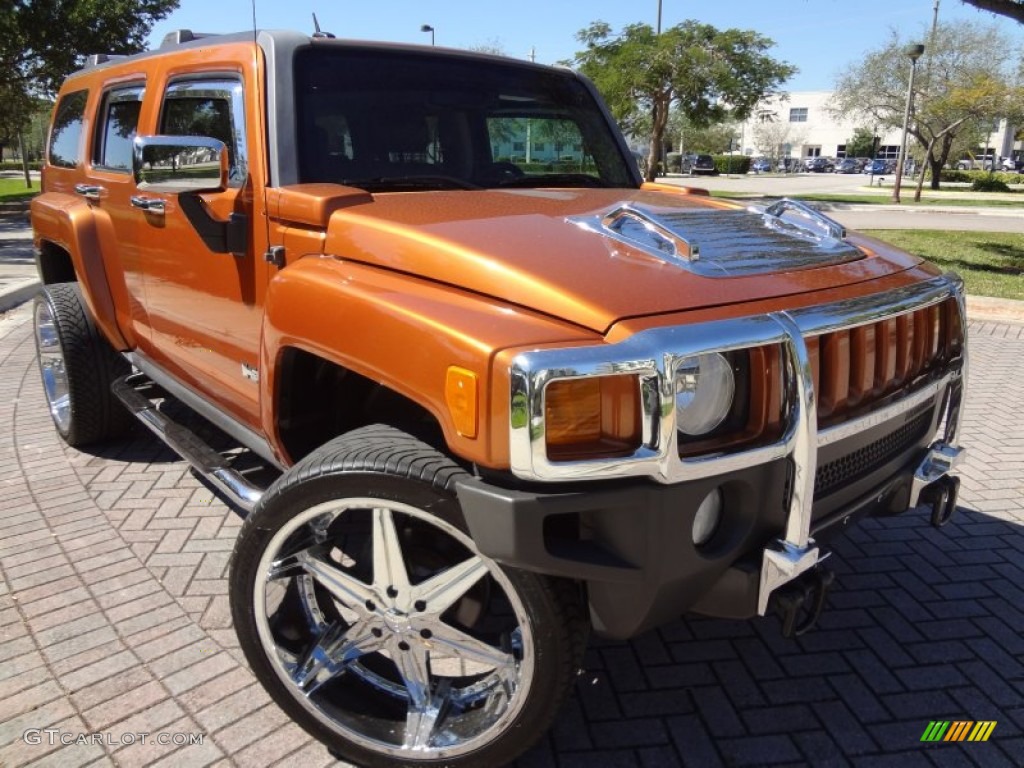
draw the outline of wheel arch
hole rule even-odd
[[[355,429],[376,423],[385,424],[413,435],[440,451],[446,449],[443,431],[438,416],[419,403],[383,383],[373,380],[353,369],[298,345],[286,345],[279,350],[275,369],[274,406],[277,439],[291,462],[297,462],[332,439]]]

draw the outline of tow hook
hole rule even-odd
[[[782,636],[790,639],[804,634],[815,626],[823,611],[826,601],[828,591],[834,580],[834,572],[819,566],[807,572],[796,580],[777,589],[771,597],[775,609],[782,621]]]
[[[931,506],[932,511],[930,521],[933,526],[937,528],[944,526],[952,517],[956,509],[960,484],[960,478],[952,475],[945,475],[921,491],[921,501]]]

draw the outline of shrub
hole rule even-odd
[[[993,177],[981,178],[974,180],[971,187],[972,191],[985,192],[1009,192],[1010,190],[1006,183],[993,175]]]
[[[0,170],[7,171],[22,171],[23,168],[21,160],[8,160],[0,162]],[[42,165],[41,161],[30,161],[28,164],[30,170],[35,171],[41,170]]]
[[[993,179],[1006,184],[1024,183],[1024,175],[1013,172],[993,172],[981,170],[965,170],[943,169],[940,174],[940,181],[954,183],[958,182],[965,183],[973,183],[977,181]]]
[[[676,152],[669,152],[667,155],[667,167],[670,172],[680,173],[682,170],[682,162],[683,154]]]
[[[713,157],[715,164],[716,173],[735,174],[748,174],[752,160],[749,156],[743,155],[715,155]]]

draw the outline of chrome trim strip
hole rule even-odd
[[[180,401],[244,446],[280,470],[286,469],[275,456],[268,442],[256,432],[234,419],[223,411],[181,383],[168,372],[139,352],[124,352],[124,357],[136,368]]]
[[[817,444],[819,448],[839,442],[899,416],[934,398],[950,384],[954,377],[953,373],[948,373],[939,379],[929,382],[920,389],[901,399],[861,417],[821,430],[818,434]]]

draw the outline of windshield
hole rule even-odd
[[[300,182],[335,182],[377,191],[407,191],[427,189],[474,189],[508,187],[629,187],[636,186],[617,138],[587,88],[570,73],[498,61],[403,51],[313,46],[296,54],[296,111]]]

